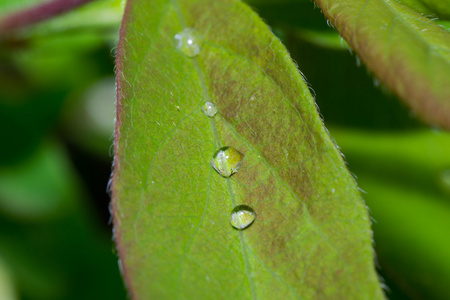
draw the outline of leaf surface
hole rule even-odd
[[[117,59],[118,112],[115,148],[115,167],[112,186],[115,233],[126,282],[134,299],[378,299],[383,297],[374,268],[369,218],[357,188],[321,121],[307,86],[283,46],[256,14],[239,1],[145,1],[134,0],[128,2],[122,27]],[[221,146],[232,146],[245,156],[240,171],[228,178],[222,178],[210,165],[211,157]],[[175,47],[175,35],[187,28],[193,28],[202,39],[200,53],[195,57],[187,57]],[[232,208],[243,204],[252,207],[257,216],[253,224],[243,231],[234,230],[229,223]],[[211,119],[201,109],[206,101],[215,102],[219,112]]]
[[[424,4],[419,1],[409,1],[405,4],[399,1],[373,0],[368,1],[364,0],[315,0],[326,16],[366,64],[384,84],[393,90],[412,107],[419,116],[426,121],[450,130],[450,33],[427,17]]]

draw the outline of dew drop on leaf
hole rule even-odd
[[[238,171],[242,163],[244,155],[234,148],[226,146],[228,147],[223,147],[216,151],[211,161],[211,165],[221,176],[225,177],[229,177]]]
[[[195,30],[191,28],[186,28],[180,32],[175,35],[176,47],[181,53],[189,57],[193,57],[197,56],[200,52],[201,46],[201,38]]]
[[[202,107],[202,111],[204,112],[206,116],[210,117],[214,117],[216,114],[218,110],[216,105],[214,103],[210,102],[206,102]]]
[[[230,223],[235,229],[242,230],[247,228],[254,222],[256,218],[256,214],[252,208],[246,205],[239,205],[232,210]]]

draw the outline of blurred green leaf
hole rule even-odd
[[[2,97],[2,91],[0,88],[0,139],[5,146],[0,148],[0,166],[13,165],[19,162],[27,157],[36,150],[42,139],[55,124],[62,104],[63,97],[61,90],[51,91],[46,94],[44,92],[33,89],[25,85],[26,92],[17,98]],[[31,99],[25,99],[28,95]]]
[[[125,278],[134,298],[183,299],[233,298],[240,299],[316,299],[320,298],[373,299],[383,298],[374,269],[368,216],[354,182],[321,122],[308,89],[285,49],[258,17],[239,1],[209,1],[129,1],[118,52],[118,118],[113,196],[116,239],[123,263]],[[240,172],[227,179],[217,174],[209,164],[214,152],[223,145],[234,147],[245,155]],[[238,204],[250,205],[258,215],[256,221],[245,231],[234,230],[230,225],[230,212]],[[176,50],[174,37],[188,27],[194,28],[200,39],[192,42],[201,48],[198,57],[187,57],[184,51],[193,50],[188,43],[180,51]],[[206,101],[214,101],[220,112],[213,118],[208,118],[201,110]]]
[[[416,2],[423,2],[426,6],[430,8],[441,17],[447,18],[447,21],[450,17],[450,1],[448,0],[421,0]]]
[[[69,300],[90,299],[121,299],[125,297],[117,264],[117,259],[112,252],[112,243],[109,232],[105,233],[100,225],[96,214],[91,211],[92,203],[73,169],[63,148],[54,141],[42,146],[37,153],[21,165],[2,171],[0,200],[0,255],[8,264],[13,279],[22,299],[65,299]]]
[[[407,187],[396,185],[382,179],[358,172],[360,186],[368,193],[365,198],[375,221],[374,228],[376,249],[381,268],[391,281],[396,282],[411,298],[424,299],[449,299],[450,295],[448,284],[450,277],[450,259],[448,254],[450,250],[450,243],[447,237],[450,226],[450,206],[447,200],[422,191],[411,186]]]
[[[351,0],[340,1],[332,0],[316,0],[326,16],[367,65],[384,84],[392,89],[402,98],[426,121],[450,129],[450,75],[450,33],[422,14],[396,1],[379,0],[375,1]]]
[[[123,14],[122,0],[97,0],[86,4],[69,12],[52,18],[29,27],[25,28],[16,34],[16,38],[22,36],[25,38],[39,38],[41,37],[65,34],[69,35],[78,34],[84,32],[96,33],[101,38],[113,42],[117,40],[117,34]]]
[[[111,76],[100,79],[87,88],[87,89],[72,96],[70,101],[66,104],[64,115],[64,128],[70,139],[79,145],[102,158],[106,158],[110,160],[109,155],[109,151],[112,144],[114,128],[115,110],[115,78]]]
[[[294,35],[312,44],[325,48],[340,50],[345,50],[350,49],[348,45],[340,36],[337,32],[333,31],[317,31],[303,30],[299,29],[295,31]]]
[[[317,45],[323,47],[342,50],[349,48],[346,44],[337,32],[337,31],[327,26],[326,20],[317,8],[314,3],[308,0],[267,1],[263,0],[246,1],[250,4],[263,19],[269,23],[274,33],[285,43],[285,35],[289,35],[297,39],[301,39]],[[279,32],[283,32],[283,36],[278,35]]]
[[[43,3],[47,0],[4,0],[0,1],[0,17],[10,13],[25,9],[41,3]]]
[[[367,192],[365,198],[375,221],[374,228],[377,256],[383,272],[391,282],[395,282],[411,299],[449,299],[448,283],[450,278],[450,242],[447,238],[450,225],[450,183],[445,180],[450,168],[450,157],[447,152],[450,147],[450,133],[422,131],[404,133],[375,133],[337,129],[330,130],[346,155],[351,170],[357,174],[359,186]]]
[[[9,269],[5,263],[3,262],[1,256],[0,258],[0,299],[5,300],[13,300],[18,299],[16,293],[11,276],[11,273]]]
[[[0,168],[0,210],[19,218],[33,219],[40,218],[63,212],[67,207],[67,199],[71,198],[69,195],[73,192],[70,180],[70,174],[67,174],[67,168],[66,163],[60,149],[48,146],[40,149],[36,153],[18,166],[13,166]]]

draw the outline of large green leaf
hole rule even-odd
[[[364,0],[315,0],[326,16],[367,65],[383,83],[392,89],[412,107],[422,119],[450,130],[450,33],[427,17],[423,9],[424,5],[419,1],[406,1],[407,5],[397,1],[377,0],[368,1]],[[449,1],[442,1],[448,5]]]
[[[374,269],[369,218],[354,181],[348,172],[337,149],[331,141],[319,117],[307,86],[283,46],[257,16],[241,2],[232,0],[174,1],[134,1],[128,2],[122,27],[117,59],[118,113],[115,150],[115,167],[112,190],[116,239],[128,288],[135,299],[377,299],[384,298]],[[213,155],[220,146],[232,146],[244,155],[241,169],[229,178],[222,178],[209,164]],[[194,28],[202,41],[199,56],[188,57],[176,49],[174,36],[187,28]],[[240,204],[251,206],[257,214],[257,220],[246,230],[239,232],[230,226],[231,209]],[[214,118],[206,117],[201,108],[207,100],[216,103],[219,111]]]

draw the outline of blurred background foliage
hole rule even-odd
[[[107,186],[111,170],[115,97],[114,74],[114,55],[123,7],[121,0],[98,0],[56,18],[0,37],[0,299],[126,299],[112,239],[112,230],[108,208]],[[286,46],[310,85],[325,123],[346,157],[349,168],[357,178],[372,216],[377,266],[389,299],[450,299],[450,171],[450,134],[420,123],[411,111],[372,76],[334,30],[330,28],[317,7],[308,0],[253,0],[248,2],[262,17]],[[0,17],[44,1],[40,0],[0,0]],[[448,28],[449,20],[437,19],[440,24]]]

